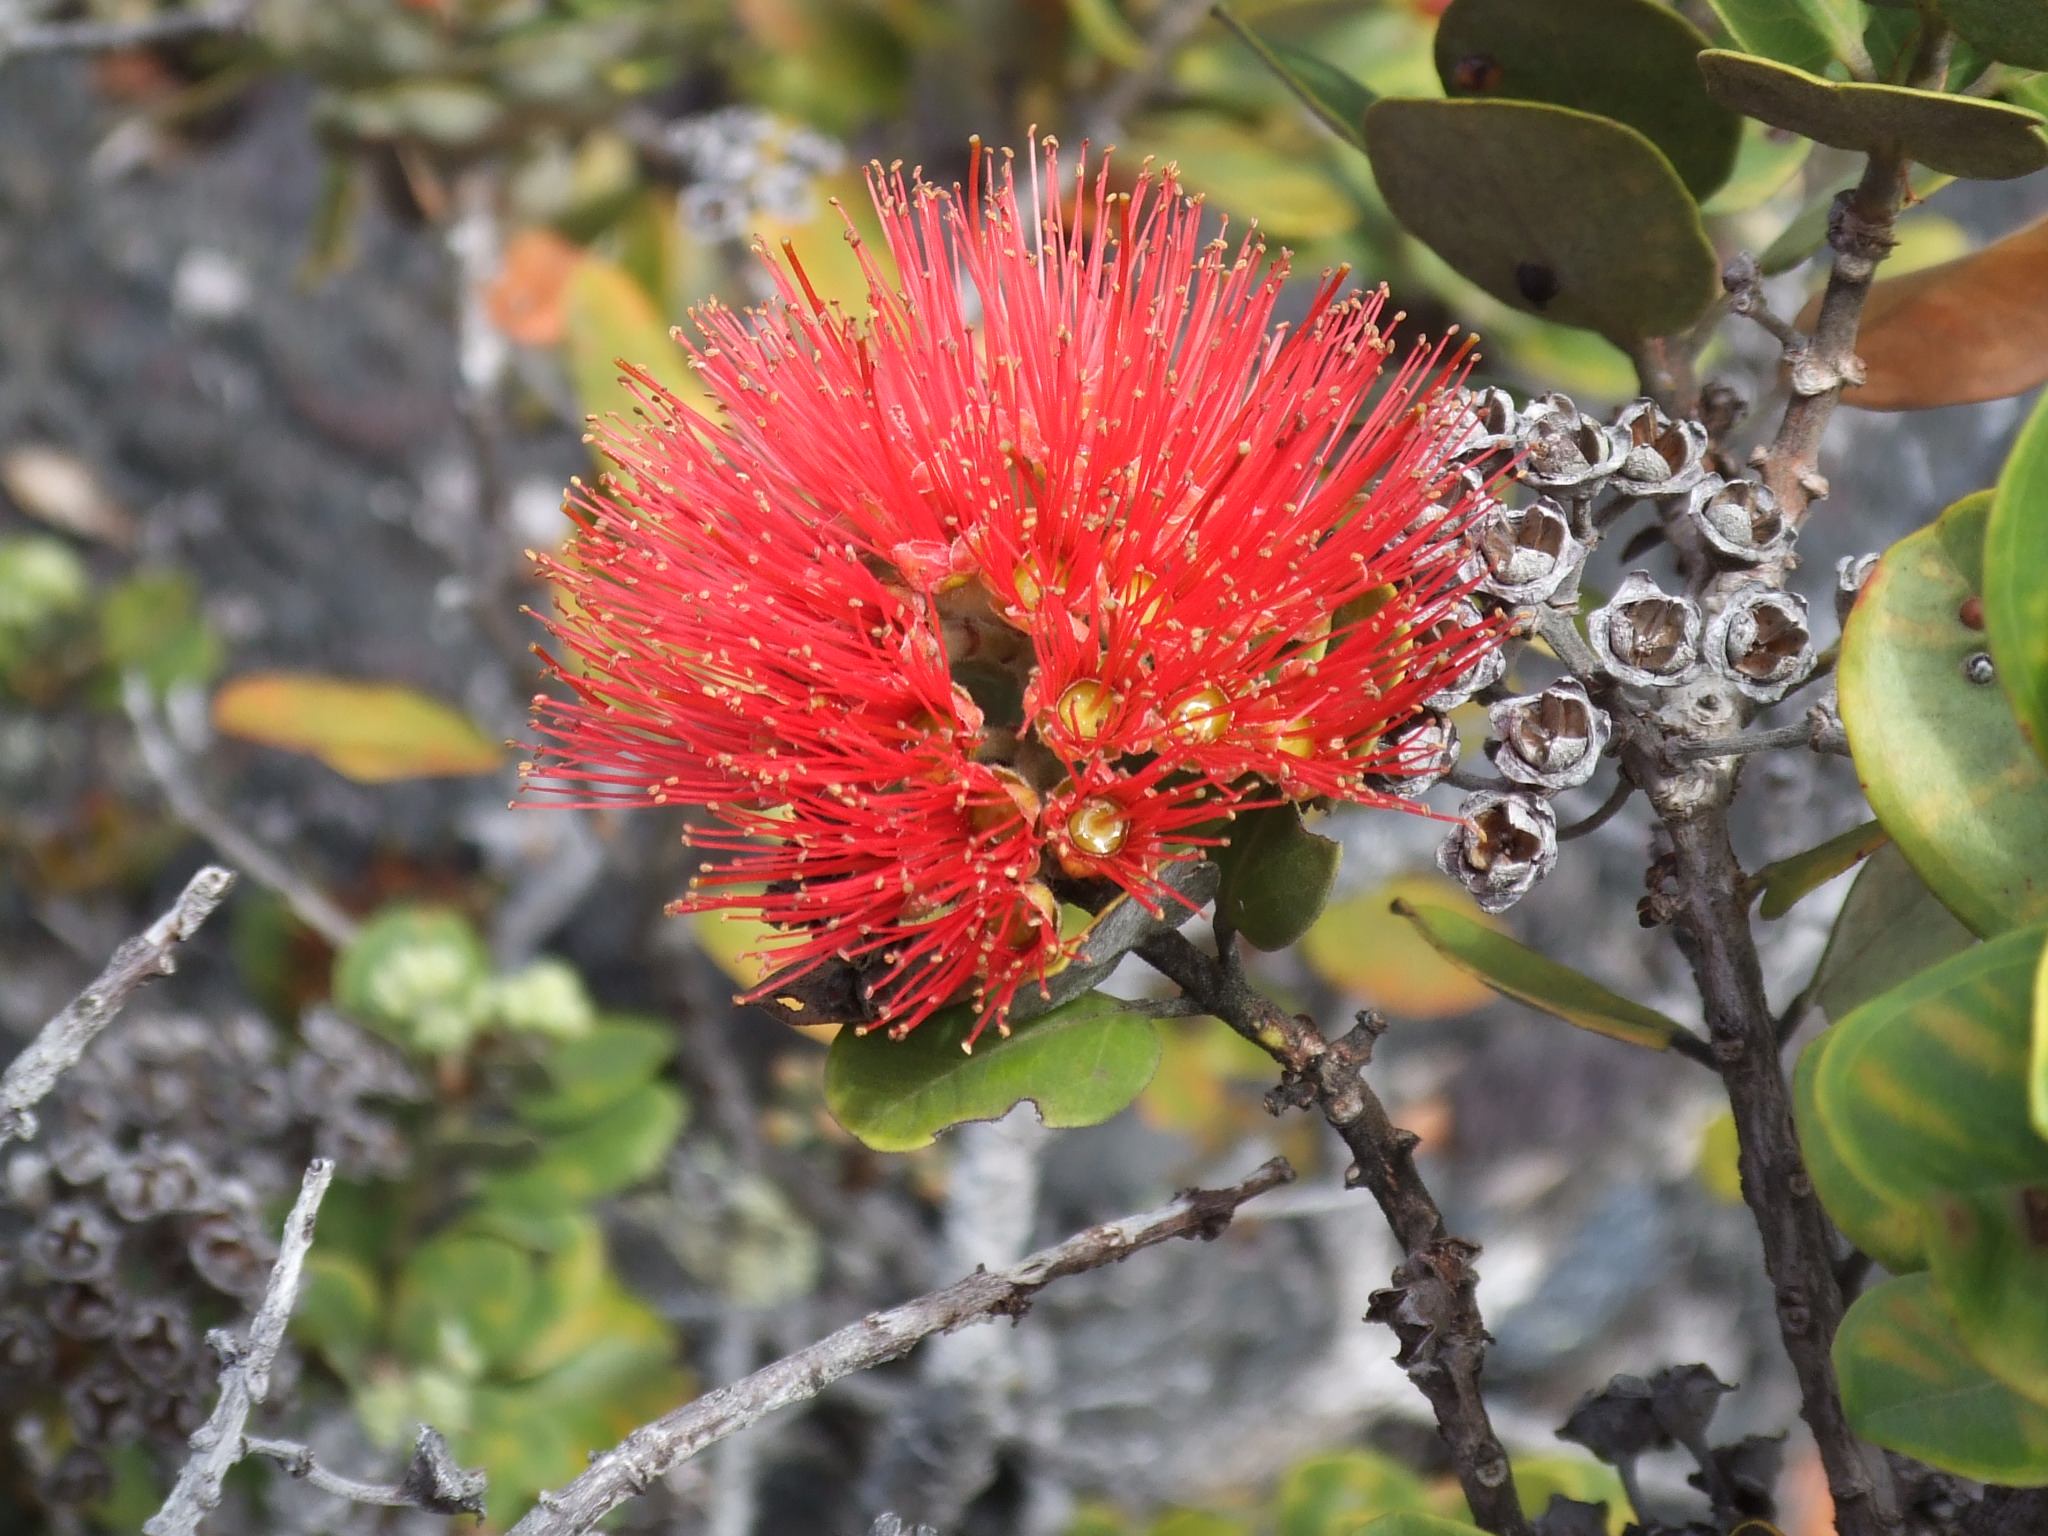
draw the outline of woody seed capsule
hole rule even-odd
[[[1523,414],[1524,478],[1531,486],[1570,493],[1574,499],[1590,498],[1626,460],[1627,450],[1602,424],[1583,412],[1565,395],[1553,393],[1538,397]]]
[[[1472,539],[1487,568],[1478,589],[1508,604],[1526,604],[1552,600],[1570,591],[1587,555],[1586,546],[1574,536],[1568,514],[1548,497],[1514,510],[1497,503],[1477,524]]]
[[[1747,583],[1732,594],[1707,631],[1705,650],[1711,665],[1745,695],[1761,702],[1773,702],[1808,675],[1814,663],[1814,648],[1807,624],[1804,598],[1758,583]]]
[[[1792,529],[1782,515],[1773,493],[1761,483],[1748,480],[1723,481],[1717,476],[1707,476],[1694,487],[1686,502],[1686,515],[1709,545],[1726,559],[1741,564],[1754,564],[1784,553],[1792,542]]]
[[[1608,604],[1588,616],[1587,638],[1609,672],[1619,681],[1641,687],[1672,687],[1688,681],[1699,668],[1703,622],[1698,606],[1688,598],[1663,593],[1645,571],[1630,572]]]
[[[1549,791],[1575,787],[1591,779],[1611,733],[1609,714],[1592,704],[1581,682],[1567,678],[1537,694],[1505,700],[1492,706],[1488,717],[1497,740],[1496,765],[1503,777]]]
[[[1382,737],[1380,759],[1388,766],[1382,771],[1365,776],[1368,788],[1402,798],[1417,799],[1446,776],[1456,764],[1461,750],[1456,727],[1445,715],[1427,709]]]
[[[1704,425],[1693,420],[1673,421],[1654,402],[1644,398],[1619,411],[1610,433],[1625,449],[1625,458],[1613,477],[1617,488],[1632,496],[1651,498],[1681,495],[1691,489],[1703,477],[1708,435]]]
[[[1461,822],[1438,849],[1437,866],[1464,885],[1484,912],[1497,913],[1514,904],[1555,865],[1557,854],[1555,815],[1546,799],[1525,791],[1478,791],[1467,796],[1460,807]]]

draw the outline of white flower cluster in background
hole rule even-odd
[[[680,216],[695,235],[711,240],[745,237],[750,219],[758,215],[791,222],[806,221],[816,213],[815,179],[841,170],[847,159],[841,143],[807,126],[791,123],[757,107],[734,106],[678,121],[667,129],[667,148],[688,167],[691,179],[678,205]]]

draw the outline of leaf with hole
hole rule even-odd
[[[1650,141],[1631,128],[1591,114],[1535,102],[1381,100],[1366,115],[1366,140],[1381,193],[1399,221],[1461,274],[1512,307],[1599,333],[1619,345],[1688,329],[1719,293],[1719,264],[1692,199],[1671,165]],[[1625,241],[1606,237],[1615,228],[1630,232]]]
[[[963,1004],[936,1012],[899,1041],[878,1028],[864,1036],[842,1029],[827,1052],[825,1102],[838,1122],[866,1145],[880,1151],[907,1151],[930,1144],[937,1133],[963,1121],[998,1119],[1025,1099],[1033,1102],[1046,1126],[1067,1127],[1097,1124],[1120,1112],[1145,1088],[1157,1066],[1162,1049],[1156,1024],[1101,993],[1088,993],[1030,1021],[1014,1023],[1007,1038],[988,1027],[969,1053],[962,1049],[975,1025],[976,1009]]]
[[[501,747],[483,735],[465,714],[406,686],[295,672],[249,673],[227,682],[213,695],[213,727],[222,735],[311,756],[355,782],[375,784],[415,778],[476,775],[495,771],[504,759]]]
[[[1780,61],[1817,74],[1823,72],[1830,63],[1857,64],[1866,62],[1861,36],[1864,10],[1859,0],[1709,0],[1729,33],[1745,51]]]
[[[1497,928],[1458,886],[1434,874],[1409,873],[1328,906],[1302,941],[1302,956],[1317,976],[1374,1009],[1405,1019],[1455,1018],[1493,1001],[1493,989],[1447,959],[1392,907],[1396,899],[1457,911],[1473,922]]]
[[[1832,1349],[1846,1416],[1858,1434],[1878,1445],[1972,1479],[2014,1487],[2048,1485],[2048,1409],[2012,1391],[1979,1366],[1961,1340],[1928,1275],[1918,1274],[1882,1282],[1857,1299],[1844,1317]]]
[[[1899,86],[1825,80],[1798,68],[1726,50],[1706,50],[1698,61],[1712,97],[1732,110],[1829,145],[1865,153],[1883,153],[1895,147],[1909,159],[1954,176],[1975,179],[2011,179],[2048,166],[2048,134],[2039,115],[2007,104]]]
[[[1761,915],[1768,920],[1782,917],[1791,907],[1813,891],[1844,874],[1890,840],[1880,823],[1870,821],[1848,830],[1815,847],[1764,866],[1751,880],[1762,890]]]
[[[1694,60],[1709,41],[1677,12],[1650,0],[1577,0],[1567,5],[1531,5],[1525,0],[1454,0],[1439,18],[1434,45],[1435,65],[1447,96],[1545,102],[1618,121],[1640,132],[1663,153],[1695,199],[1705,199],[1727,180],[1737,156],[1742,120],[1707,96]]]
[[[2005,934],[1951,957],[1854,1011],[1837,1026],[1813,1073],[1812,1105],[1843,1162],[1858,1180],[1892,1201],[1917,1201],[1933,1194],[1997,1183],[2048,1182],[2048,1142],[2035,1133],[2030,1122],[2027,1087],[2033,981],[2044,930],[2037,927]]]
[[[1213,853],[1222,876],[1216,898],[1218,914],[1252,945],[1267,952],[1282,949],[1302,938],[1319,917],[1329,897],[1341,857],[1341,844],[1307,831],[1297,808],[1290,803],[1260,808],[1237,815],[1225,828],[1226,842]]]
[[[1893,1274],[1913,1273],[1926,1267],[1918,1209],[1912,1203],[1894,1198],[1859,1178],[1843,1159],[1831,1131],[1815,1103],[1814,1088],[1825,1052],[1837,1035],[1832,1028],[1818,1035],[1802,1052],[1794,1074],[1795,1122],[1802,1158],[1815,1191],[1829,1215],[1851,1242]]]
[[[1846,389],[1841,403],[1867,410],[1913,410],[2007,398],[2048,381],[2048,218],[2040,219],[1975,251],[1897,275],[1881,276],[1868,293],[1855,348],[1867,371],[1864,383]],[[1809,330],[1819,310],[1817,297],[1800,315],[1797,323]]]
[[[1590,1031],[1653,1049],[1679,1048],[1687,1054],[1705,1053],[1706,1045],[1669,1016],[1621,996],[1579,972],[1558,963],[1477,920],[1446,908],[1396,899],[1393,910],[1410,921],[1443,957],[1500,993]]]
[[[1862,588],[1843,633],[1838,680],[1838,700],[1857,772],[1873,812],[1926,883],[1971,930],[1986,935],[2048,915],[2048,873],[2038,853],[2048,842],[2048,770],[2028,747],[2002,689],[1975,677],[1973,659],[1985,650],[1985,634],[1963,622],[1966,602],[1978,593],[1990,496],[1980,492],[1953,505],[1935,523],[1892,545]]]
[[[2038,758],[2048,759],[2048,579],[2048,415],[2048,396],[2035,406],[2004,466],[1992,500],[1984,552],[1983,608],[1986,631],[2001,686]],[[2037,300],[2048,311],[2048,241],[2044,241],[2044,258]],[[2048,233],[2048,220],[2036,227]]]
[[[1991,1186],[1939,1193],[1927,1202],[1926,1232],[1930,1274],[1954,1324],[1979,1365],[2012,1389],[2048,1408],[2048,1178],[2040,1183]]]
[[[1808,990],[1809,1001],[1832,1022],[1839,1022],[1856,1006],[1887,991],[1935,963],[1978,942],[1927,887],[1895,845],[1887,844],[1872,853],[1850,888]]]

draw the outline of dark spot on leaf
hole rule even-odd
[[[1534,262],[1522,262],[1517,265],[1515,275],[1518,290],[1527,301],[1540,309],[1558,296],[1560,285],[1557,276],[1548,266]]]
[[[1500,64],[1488,54],[1474,54],[1461,59],[1453,66],[1452,77],[1454,86],[1461,91],[1485,94],[1499,88],[1503,74]]]

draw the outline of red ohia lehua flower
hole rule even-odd
[[[640,376],[652,423],[605,436],[621,471],[573,502],[583,528],[564,558],[541,561],[565,602],[554,632],[576,661],[553,671],[570,696],[535,703],[553,787],[596,799],[698,805],[716,816],[692,841],[732,857],[704,867],[680,909],[752,908],[787,934],[772,989],[821,966],[851,972],[866,1026],[902,1033],[959,997],[1000,1026],[1020,988],[1064,964],[1060,897],[1095,906],[1118,888],[1149,907],[1183,899],[1160,882],[1162,865],[1200,853],[1235,811],[1288,799],[1380,802],[1403,776],[1441,770],[1442,735],[1423,707],[1498,642],[1471,605],[1461,530],[1474,489],[1454,472],[1459,358],[1420,350],[1383,382],[1382,293],[1350,296],[1328,275],[1297,324],[1269,326],[1287,272],[1255,242],[1201,241],[1201,205],[1149,166],[1126,195],[1078,175],[1071,214],[1051,187],[1022,206],[1007,155],[996,169],[977,147],[966,191],[870,173],[897,281],[862,250],[873,317],[860,321],[818,302],[795,258],[771,268],[780,300],[745,316],[710,306],[691,358],[722,416],[703,417]]]

